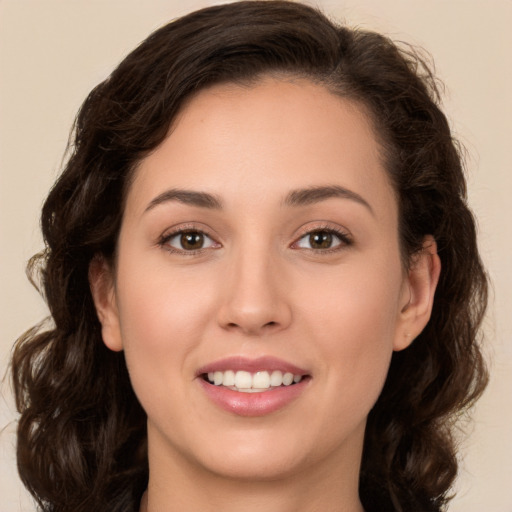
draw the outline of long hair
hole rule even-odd
[[[121,62],[108,79],[93,89],[79,111],[71,137],[67,163],[44,204],[41,220],[46,249],[30,261],[29,272],[39,282],[52,316],[52,326],[31,329],[17,341],[12,361],[14,387],[19,413],[17,456],[20,476],[43,512],[136,511],[148,480],[146,417],[132,390],[123,354],[111,352],[104,346],[88,283],[88,266],[96,255],[113,258],[120,228],[125,197],[138,163],[164,140],[174,119],[187,100],[206,86],[222,82],[251,83],[268,74],[299,76],[323,85],[331,92],[362,104],[372,121],[398,201],[400,242],[405,267],[428,233],[436,239],[443,267],[430,322],[409,348],[394,354],[385,386],[368,419],[361,470],[360,496],[366,511],[444,511],[457,470],[453,423],[473,402],[485,387],[487,376],[479,345],[479,328],[487,301],[487,279],[477,251],[474,219],[466,203],[466,188],[461,156],[440,107],[435,79],[424,60],[409,48],[399,46],[380,34],[339,26],[314,9],[293,1],[248,1],[208,8],[185,16],[157,30]]]

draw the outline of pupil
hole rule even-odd
[[[203,234],[195,232],[189,232],[181,234],[181,244],[184,249],[190,250],[199,249],[203,246],[204,238]]]
[[[322,232],[318,232],[310,234],[310,244],[312,248],[319,249],[323,249],[330,248],[332,244],[332,234],[323,230]]]

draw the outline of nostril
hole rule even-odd
[[[278,322],[272,321],[271,321],[264,324],[263,323],[263,327],[273,327],[278,325]],[[241,326],[238,323],[234,322],[229,322],[227,325],[228,328],[237,328]]]

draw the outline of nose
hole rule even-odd
[[[237,331],[246,335],[259,336],[277,332],[287,328],[291,323],[292,315],[285,277],[285,273],[276,261],[266,254],[258,254],[247,252],[239,255],[231,261],[225,273],[222,286],[223,290],[223,299],[218,311],[218,322],[221,327],[229,331]]]

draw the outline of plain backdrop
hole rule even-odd
[[[44,317],[47,312],[44,304],[26,278],[24,268],[29,257],[42,248],[38,217],[43,200],[59,171],[68,135],[75,113],[91,88],[106,76],[121,59],[153,30],[179,15],[218,2],[167,0],[0,0],[0,375],[4,376],[0,406],[0,512],[35,511],[18,478],[14,459],[15,415],[9,381],[5,375],[13,341],[26,329]],[[466,145],[470,202],[479,220],[479,236],[482,254],[495,286],[486,323],[486,352],[491,363],[492,380],[487,391],[475,410],[474,419],[460,448],[462,464],[456,495],[449,512],[512,512],[512,216],[509,204],[512,187],[511,156],[512,136],[512,0],[320,0],[312,3],[348,25],[381,31],[393,38],[422,46],[433,55],[439,76],[446,86],[444,105],[455,134]]]

